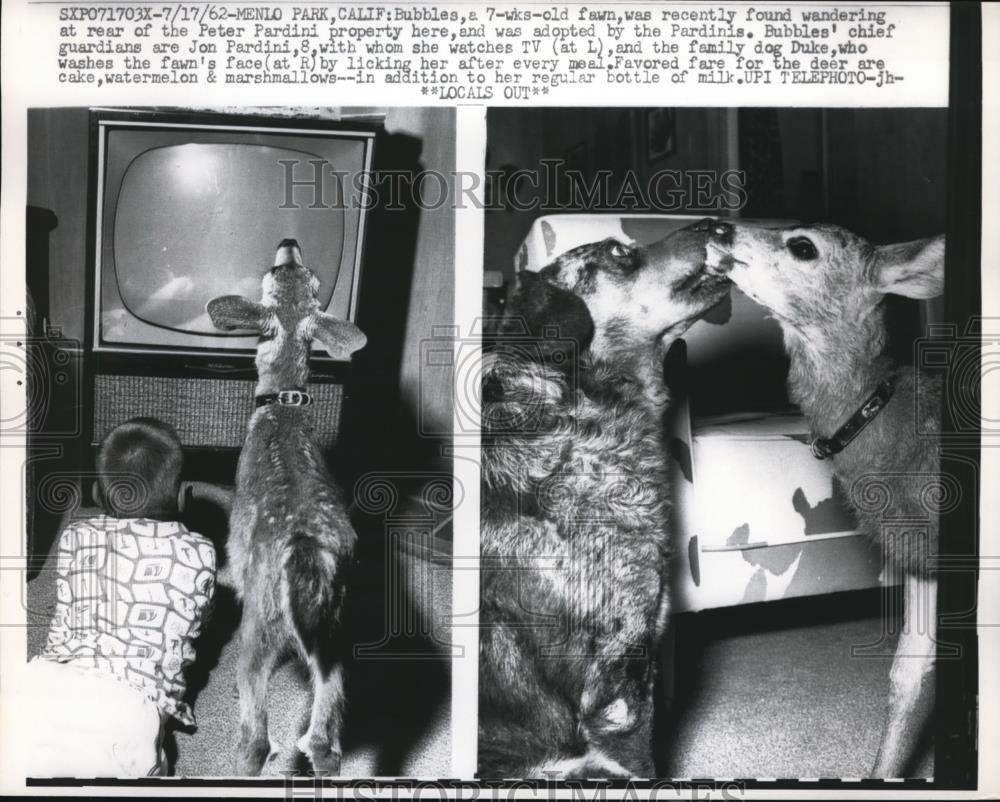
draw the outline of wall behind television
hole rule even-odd
[[[87,258],[88,158],[89,160],[88,109],[33,109],[28,112],[28,177],[27,200],[29,209],[48,210],[53,216],[48,241],[48,318],[50,325],[61,327],[64,337],[83,342],[85,329],[85,297]],[[28,263],[29,287],[33,282],[32,271],[45,269],[45,265]],[[34,216],[43,213],[29,210],[29,227]],[[44,298],[35,301],[44,307]]]
[[[421,418],[439,431],[449,430],[452,417],[452,388],[444,382],[420,389],[419,342],[430,335],[432,325],[449,324],[454,320],[454,217],[449,204],[437,210],[411,210],[380,220],[395,231],[375,230],[380,218],[371,217],[365,270],[362,275],[359,323],[370,330],[371,351],[369,368],[380,373],[376,383],[367,388],[378,397],[378,415],[384,418],[416,420]],[[44,271],[46,248],[37,249],[38,238],[47,239],[48,282],[36,274],[29,284],[41,289],[35,301],[50,325],[60,327],[63,336],[83,342],[86,324],[85,309],[89,147],[88,110],[84,108],[31,109],[28,114],[28,180],[29,230],[34,219],[36,248],[29,247],[28,271]],[[385,133],[380,166],[433,170],[448,175],[454,168],[454,111],[450,109],[394,108],[310,110],[310,117],[333,118],[347,114],[385,114]],[[420,462],[432,461],[439,443],[430,443]],[[372,417],[354,422],[373,431],[379,422]]]

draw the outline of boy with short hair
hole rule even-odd
[[[155,418],[134,418],[111,431],[102,441],[97,459],[98,499],[106,514],[72,523],[62,532],[58,549],[57,605],[43,653],[28,665],[28,684],[18,692],[35,696],[32,709],[38,708],[27,756],[26,776],[145,776],[165,773],[161,747],[163,725],[170,716],[191,727],[196,726],[192,712],[183,699],[185,688],[184,669],[194,660],[194,644],[208,611],[215,586],[216,556],[212,542],[177,522],[183,453],[175,430]]]

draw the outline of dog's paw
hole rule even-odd
[[[592,748],[586,754],[576,757],[550,760],[533,768],[526,776],[533,777],[545,777],[549,779],[625,779],[632,776],[631,772],[617,761],[601,751]]]
[[[626,732],[634,728],[639,721],[639,712],[636,706],[631,704],[624,698],[617,698],[604,706],[585,715],[580,723],[580,729],[585,739],[590,740],[601,734]]]
[[[618,699],[606,706],[601,712],[602,716],[613,729],[622,729],[627,728],[634,719],[630,714],[628,703],[623,699]]]

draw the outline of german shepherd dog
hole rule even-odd
[[[483,777],[649,777],[655,774],[652,752],[654,662],[667,620],[668,496],[663,426],[668,397],[663,378],[664,357],[670,344],[729,291],[726,279],[703,272],[706,229],[678,231],[648,247],[633,247],[612,239],[572,249],[536,273],[523,272],[492,352],[486,356],[482,388],[483,462],[479,775]]]
[[[261,304],[235,294],[212,299],[206,309],[215,326],[223,330],[244,329],[261,333],[256,356],[257,372],[256,405],[239,460],[227,551],[232,579],[243,605],[237,675],[240,709],[236,770],[239,775],[258,775],[271,750],[266,718],[268,680],[279,658],[291,648],[309,665],[314,683],[308,728],[297,744],[316,772],[339,774],[341,758],[340,733],[343,703],[342,649],[336,628],[346,592],[345,581],[356,539],[341,491],[334,483],[312,435],[311,400],[306,390],[312,341],[317,339],[334,359],[346,360],[367,341],[357,326],[322,313],[316,295],[320,281],[303,263],[298,242],[290,239],[279,243],[273,267],[263,276]]]

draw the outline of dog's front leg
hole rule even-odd
[[[580,729],[588,744],[615,763],[625,768],[631,776],[644,778],[656,776],[652,752],[653,716],[652,680],[653,674],[653,646],[634,633],[623,631],[600,640],[598,656],[588,668],[581,700]]]
[[[927,723],[934,704],[934,665],[936,654],[937,600],[936,580],[907,575],[905,582],[903,628],[898,641],[890,674],[890,690],[888,710],[881,742],[872,775],[877,778],[899,778],[906,771]]]

